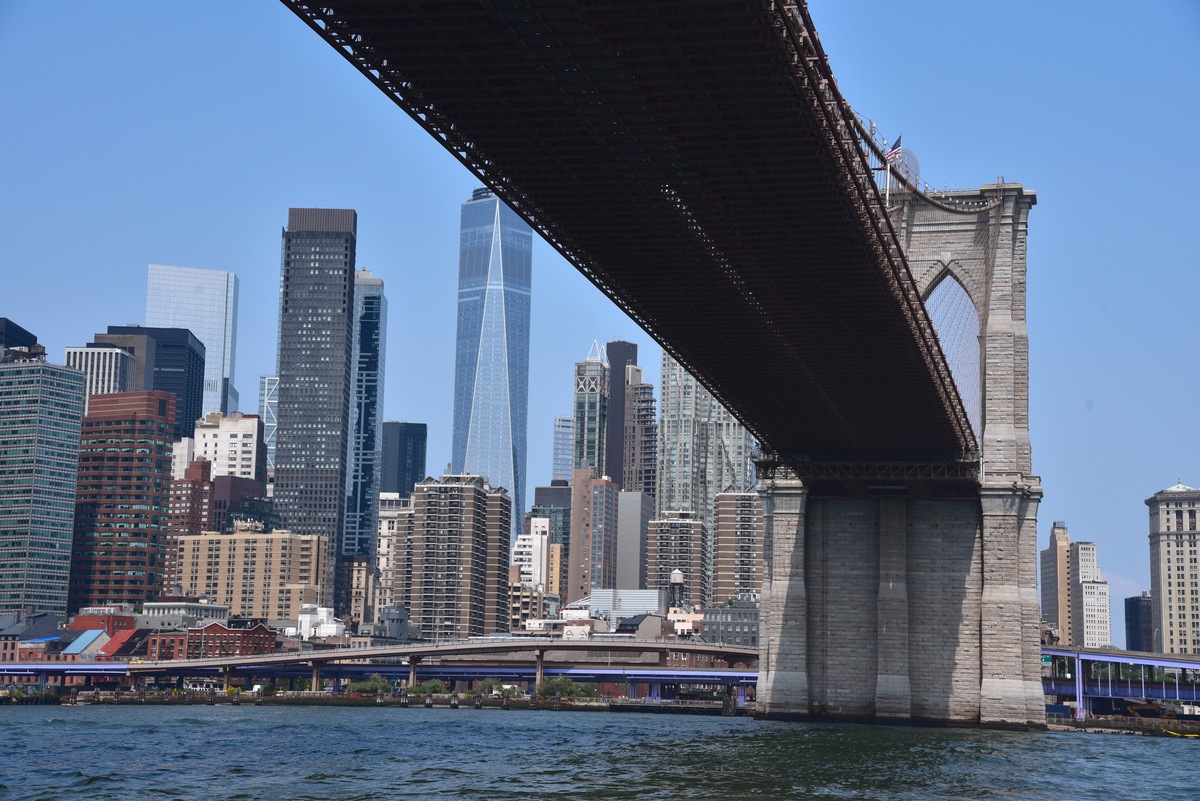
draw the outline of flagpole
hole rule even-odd
[[[885,167],[886,171],[885,194],[885,208],[890,208],[890,193],[891,173],[890,169],[891,159],[886,156],[886,139],[885,142]]]

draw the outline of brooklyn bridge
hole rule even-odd
[[[592,3],[579,0],[471,0],[431,2],[282,1],[497,194],[735,413],[763,446],[760,480],[768,525],[757,713],[766,717],[884,719],[1025,726],[1043,723],[1035,556],[1040,480],[1032,473],[1029,435],[1025,260],[1027,218],[1037,196],[1013,182],[932,194],[889,158],[840,93],[806,5],[784,0]],[[940,320],[929,311],[947,300],[959,311]]]

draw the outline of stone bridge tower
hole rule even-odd
[[[759,693],[760,716],[907,720],[1023,727],[1044,725],[1036,583],[1036,510],[1042,494],[1039,477],[1032,475],[1028,417],[1028,337],[1026,323],[1026,222],[1037,195],[1012,183],[930,196],[910,190],[892,191],[889,213],[923,299],[958,298],[958,342],[951,342],[930,311],[982,449],[977,485],[939,493],[895,482],[844,496],[812,492],[786,470],[764,473],[761,483],[767,522],[767,569],[764,581]]]

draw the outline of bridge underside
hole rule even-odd
[[[928,466],[954,481],[974,479],[976,444],[940,350],[818,42],[806,29],[806,11],[788,11],[782,2],[731,1],[586,3],[569,0],[422,2],[283,1],[481,178],[730,408],[768,450],[797,470],[813,465],[834,464],[841,485],[875,481],[898,463]]]
[[[1038,726],[1043,719],[1037,650],[1036,509],[1041,490],[1029,472],[1027,339],[1024,320],[1024,216],[1034,199],[1006,186],[958,220],[934,219],[925,204],[884,209],[850,111],[839,94],[805,8],[780,0],[585,3],[578,0],[447,0],[438,3],[373,0],[283,1],[509,204],[734,412],[762,444],[768,554],[763,594],[761,709],[769,716],[817,716]],[[975,271],[972,296],[981,320],[982,431],[973,432],[906,259],[918,258],[931,281],[943,270]]]

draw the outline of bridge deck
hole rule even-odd
[[[764,445],[790,462],[963,464],[974,454],[975,442],[931,327],[893,235],[819,45],[782,3],[715,0],[586,4],[570,0],[419,2],[283,0],[535,226],[550,242],[730,407]],[[842,484],[863,480],[855,469],[829,479]]]

